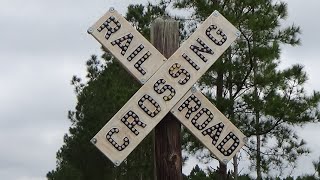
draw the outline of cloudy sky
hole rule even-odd
[[[85,61],[93,54],[100,54],[100,45],[90,36],[86,32],[87,28],[91,25],[112,6],[124,15],[127,5],[134,3],[144,3],[148,0],[128,0],[124,1],[116,0],[96,0],[90,1],[80,0],[76,1],[64,0],[56,0],[52,1],[44,0],[0,0],[0,22],[1,26],[0,43],[0,137],[1,146],[0,151],[0,178],[7,180],[32,180],[45,179],[45,174],[55,167],[55,153],[62,144],[62,137],[67,131],[70,124],[67,118],[67,111],[74,108],[76,101],[70,81],[73,74],[84,77],[85,69]],[[320,25],[318,20],[320,13],[317,9],[320,5],[320,0],[289,0],[289,15],[288,22],[294,23],[302,27],[302,47],[285,47],[282,54],[283,67],[296,63],[303,64],[309,75],[310,79],[306,87],[310,91],[314,89],[320,90],[319,68],[320,64],[318,57],[320,37]],[[299,134],[306,140],[313,152],[310,156],[301,158],[301,164],[295,173],[300,174],[310,172],[311,160],[320,157],[319,133],[320,124],[315,125],[309,125],[299,130]],[[184,172],[188,172],[191,168],[185,168]]]

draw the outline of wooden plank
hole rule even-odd
[[[161,67],[134,95],[116,114],[96,135],[93,140],[97,148],[101,150],[109,159],[117,165],[119,165],[145,137],[161,120],[170,110],[185,94],[190,88],[208,69],[231,44],[237,38],[237,29],[221,15],[216,11],[210,15],[190,38],[182,44],[182,45]],[[142,121],[145,127],[134,126],[140,133],[135,135],[122,121],[123,117],[132,112],[140,118],[136,122]],[[121,148],[117,147],[121,144]]]
[[[116,57],[127,70],[129,72],[139,81],[143,84],[159,69],[166,59],[151,43],[147,40],[121,15],[114,9],[110,9],[106,14],[97,21],[94,25],[89,28],[88,32],[97,40]]]
[[[155,169],[154,180],[183,180],[182,171],[182,162],[181,139],[181,123],[172,115],[169,112],[157,125],[154,129],[154,165]],[[151,28],[151,43],[168,59],[179,47],[179,22],[174,20],[167,19],[165,20],[158,18],[152,23]]]
[[[227,163],[242,147],[245,143],[245,135],[226,118],[205,96],[200,92],[194,88],[190,89],[184,97],[172,108],[171,113],[194,135],[217,157],[217,159],[225,163]]]

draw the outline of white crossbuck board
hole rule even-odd
[[[92,26],[88,31],[94,37],[117,58],[126,69],[130,73],[139,81],[143,84],[158,70],[166,59],[151,43],[147,40],[132,26],[131,26],[127,20],[113,9],[111,9]]]
[[[163,55],[157,51],[154,47],[121,16],[115,10],[111,10],[96,23],[88,31],[122,63],[128,71],[132,73],[142,84],[148,81],[97,134],[92,141],[107,157],[118,166],[169,111],[171,108],[174,115],[220,160],[227,163],[243,145],[243,139],[245,136],[210,103],[200,92],[193,92],[191,98],[190,91],[185,95],[188,90],[214,62],[230,45],[236,37],[237,31],[227,20],[216,11],[200,26],[197,30],[176,52],[166,63]],[[148,80],[155,72],[157,73]]]
[[[244,144],[244,140],[245,136],[206,98],[203,94],[194,88],[193,88],[187,92],[187,93],[174,107],[171,111],[174,116],[179,119],[182,124],[194,135],[222,162],[227,163],[241,148]]]

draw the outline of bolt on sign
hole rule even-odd
[[[194,84],[208,69],[231,44],[239,34],[238,30],[218,12],[214,11],[168,60],[138,32],[119,14],[112,8],[87,31],[92,35],[119,60],[128,71],[144,85],[134,94],[131,98],[112,118],[90,141],[115,164],[119,165],[162,119],[170,111],[185,126],[221,161],[227,163],[241,148],[244,144],[244,135],[212,104],[199,92],[195,88],[191,88]]]

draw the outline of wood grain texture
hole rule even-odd
[[[172,115],[169,112],[160,122],[155,128],[154,132],[154,151],[155,175],[154,180],[182,180],[182,165],[181,142],[181,125],[179,121]],[[171,56],[179,47],[179,22],[171,20],[156,19],[151,28],[151,43],[167,58]]]

